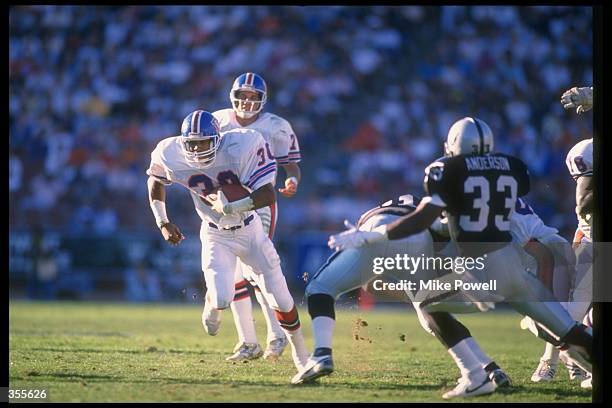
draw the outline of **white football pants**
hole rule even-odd
[[[264,230],[259,216],[254,213],[254,219],[247,225],[235,230],[224,230],[216,229],[203,222],[201,226],[200,237],[202,244],[202,268],[208,292],[206,296],[214,308],[221,309],[229,307],[234,297],[234,289],[235,273],[238,259],[250,266],[254,275],[258,277],[258,284],[264,296],[271,308],[284,312],[292,310],[294,303],[281,270],[279,256]]]

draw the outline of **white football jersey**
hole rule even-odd
[[[579,142],[568,152],[566,159],[566,164],[571,175],[575,179],[581,176],[592,176],[593,172],[593,140],[592,138],[586,139]]]
[[[510,219],[510,232],[516,242],[517,242],[523,247],[531,238],[540,239],[549,235],[558,234],[558,230],[552,227],[546,226],[539,216],[537,215],[529,205],[520,198],[518,198],[515,209]]]
[[[250,211],[223,216],[212,209],[211,205],[201,197],[208,195],[221,184],[234,183],[240,183],[252,191],[256,190],[265,184],[272,183],[276,174],[276,163],[266,150],[265,142],[260,133],[254,130],[242,128],[226,132],[221,132],[220,142],[213,165],[207,168],[203,168],[195,166],[186,160],[181,144],[181,136],[171,137],[161,140],[151,154],[151,163],[146,173],[166,185],[175,182],[188,188],[192,197],[197,213],[203,221],[212,222],[222,227],[239,225],[242,221],[254,212]]]
[[[271,153],[275,158],[279,165],[288,164],[293,162],[298,163],[301,159],[300,150],[298,140],[289,122],[280,116],[267,112],[259,113],[259,118],[245,128],[256,130],[260,132],[270,147]],[[233,109],[229,108],[213,112],[213,114],[218,121],[221,131],[226,131],[242,127],[237,121],[235,113]]]
[[[557,229],[546,225],[527,203],[518,197],[515,209],[510,218],[510,232],[514,241],[523,246],[532,238],[538,239],[558,233]],[[444,215],[435,220],[429,228],[438,234],[445,237],[449,236],[447,219]]]
[[[566,158],[566,164],[571,175],[575,180],[582,176],[593,176],[593,139],[591,138],[578,142],[569,152]],[[591,239],[591,226],[592,218],[590,213],[586,217],[581,217],[576,210],[578,221],[578,226],[585,236]]]

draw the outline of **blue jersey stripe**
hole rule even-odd
[[[276,172],[276,168],[273,168],[262,174],[255,179],[246,184],[249,188],[253,188],[253,187],[258,181],[266,176],[275,172]]]
[[[263,172],[268,170],[276,165],[276,162],[270,162],[269,164],[255,171],[251,176],[249,180],[251,180],[256,177]]]

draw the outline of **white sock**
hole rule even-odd
[[[462,377],[468,377],[472,381],[476,382],[484,380],[486,374],[478,360],[467,343],[465,339],[448,349],[448,351],[451,356],[460,370]]]
[[[543,360],[550,360],[550,365],[556,367],[559,359],[560,350],[556,348],[551,344],[550,343],[546,343],[544,353],[541,358]]]
[[[308,360],[309,356],[308,350],[306,348],[304,339],[303,334],[300,328],[291,331],[287,330],[283,330],[288,339],[292,349],[292,357],[295,365],[298,371],[302,369]]]
[[[252,304],[250,296],[248,296],[242,299],[233,301],[230,306],[233,315],[238,337],[240,343],[257,343],[256,331],[253,317]]]
[[[332,341],[333,333],[335,326],[335,320],[329,317],[325,316],[317,316],[312,321],[312,327],[315,345],[314,343],[314,347],[316,349],[321,347],[328,348],[332,349]]]
[[[473,337],[469,337],[464,340],[467,345],[471,350],[473,354],[479,362],[482,368],[486,367],[489,364],[493,361],[481,348],[478,344]]]
[[[267,332],[267,341],[268,345],[273,340],[281,338],[285,338],[285,334],[276,317],[274,310],[270,308],[268,304],[263,295],[259,289],[255,289],[255,294],[258,301],[261,306],[264,317],[266,322]]]

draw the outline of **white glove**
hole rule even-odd
[[[232,213],[232,207],[230,206],[228,200],[220,188],[216,194],[211,194],[207,196],[208,201],[212,203],[212,209],[222,215],[228,215]]]
[[[574,87],[564,92],[561,98],[561,102],[565,109],[569,109],[576,108],[577,114],[581,114],[591,109],[593,105],[593,87]]]
[[[386,225],[382,225],[376,228],[372,231],[361,231],[347,220],[345,220],[344,224],[347,230],[341,233],[330,236],[328,242],[329,247],[338,251],[351,248],[356,248],[368,243],[372,243],[383,240],[387,238],[386,231]]]

